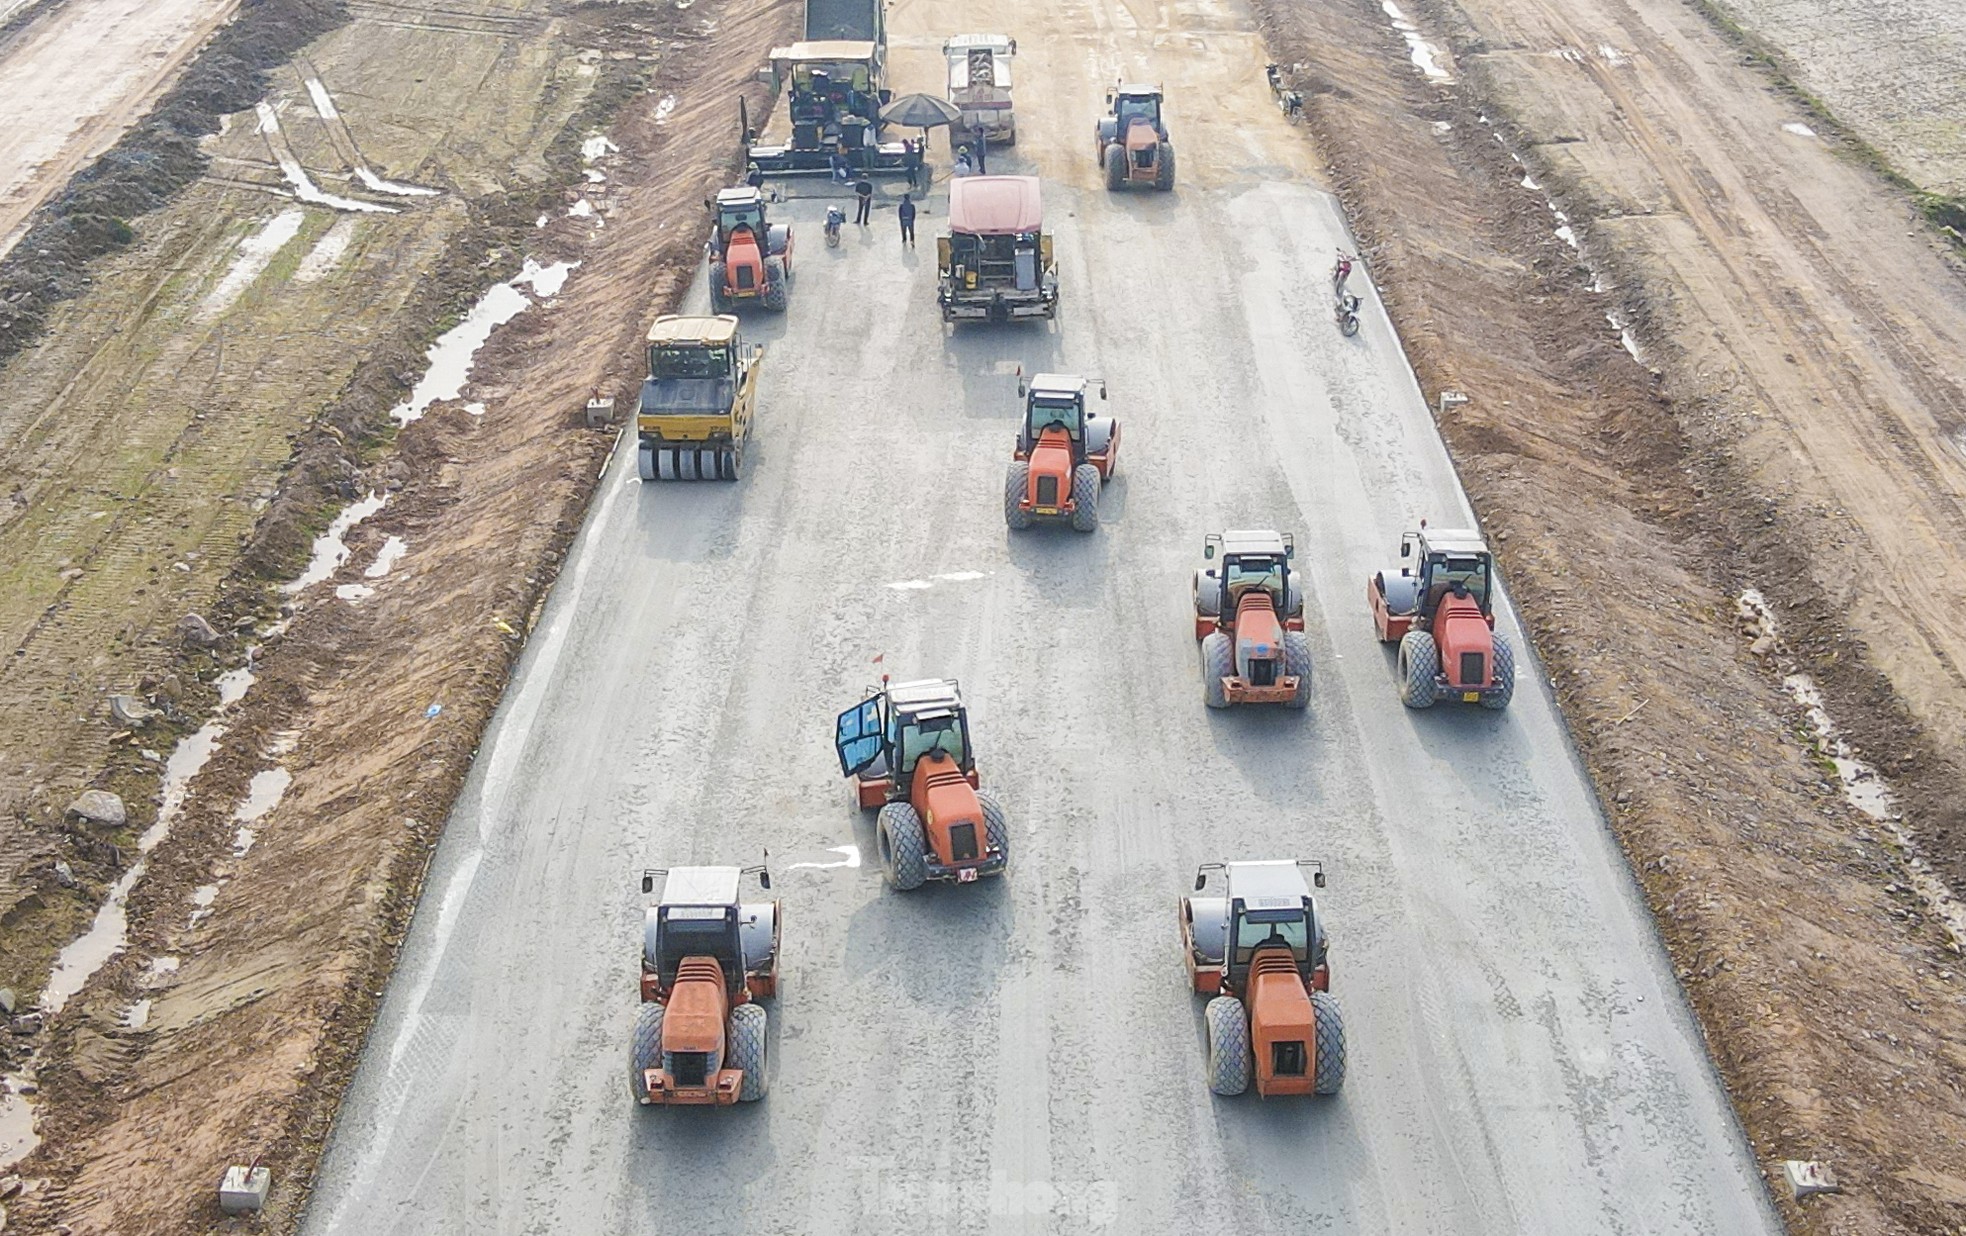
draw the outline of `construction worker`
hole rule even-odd
[[[857,200],[856,223],[861,226],[869,225],[873,187],[871,181],[864,175],[853,185]]]
[[[919,190],[921,173],[923,169],[923,154],[922,143],[914,139],[904,139],[904,164],[910,190]]]
[[[917,208],[911,199],[911,195],[904,193],[897,209],[897,214],[900,224],[902,243],[909,248],[915,245],[915,223]]]
[[[764,175],[758,164],[754,161],[749,163],[746,178],[746,184],[753,189],[761,189],[764,182]]]

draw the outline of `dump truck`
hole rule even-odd
[[[641,1005],[632,1037],[628,1080],[631,1097],[639,1105],[725,1105],[762,1099],[768,1090],[767,1051],[768,1014],[759,1002],[777,996],[782,917],[778,901],[743,903],[738,899],[742,877],[755,874],[766,891],[772,886],[768,869],[759,867],[714,866],[648,869],[640,883],[645,896],[662,880],[660,900],[645,908],[640,984]]]
[[[1086,392],[1096,383],[1101,401],[1107,398],[1106,382],[1075,375],[1037,374],[1026,385],[1020,376],[1019,394],[1025,401],[1024,415],[1005,482],[1004,509],[1007,525],[1020,530],[1039,520],[1063,520],[1082,533],[1097,529],[1100,489],[1116,468],[1120,429],[1115,418],[1090,414]]]
[[[1400,699],[1408,708],[1423,709],[1446,697],[1496,710],[1506,709],[1512,698],[1516,675],[1512,646],[1504,633],[1494,630],[1494,559],[1480,532],[1470,529],[1429,529],[1423,519],[1418,530],[1402,536],[1400,557],[1418,562],[1370,575],[1366,593],[1379,640],[1398,643],[1397,666]]]
[[[1011,97],[1011,62],[1016,53],[1016,40],[1000,34],[973,34],[954,37],[942,44],[947,67],[947,99],[961,111],[960,127],[967,134],[980,134],[992,145],[1013,145],[1016,140],[1016,123]]]
[[[745,104],[740,99],[740,116],[748,146],[748,158],[764,173],[775,175],[822,174],[830,172],[834,154],[843,150],[849,166],[856,172],[889,172],[904,169],[906,151],[901,141],[880,141],[883,125],[878,111],[892,96],[885,86],[885,46],[879,41],[833,38],[801,42],[771,50],[771,77],[785,100],[788,129],[781,140],[764,141],[752,130]]]
[[[1146,185],[1163,192],[1173,189],[1175,174],[1175,158],[1162,111],[1163,95],[1159,87],[1136,84],[1118,83],[1106,94],[1108,112],[1095,126],[1095,157],[1109,191],[1132,185]]]
[[[885,14],[886,0],[806,0],[804,38],[809,41],[828,40],[855,40],[869,42],[885,47]]]
[[[1208,1086],[1215,1095],[1241,1095],[1253,1081],[1260,1097],[1338,1094],[1347,1069],[1345,1030],[1337,1001],[1330,994],[1329,942],[1310,887],[1326,886],[1321,864],[1303,859],[1202,864],[1192,888],[1199,895],[1212,871],[1225,877],[1221,897],[1180,897],[1177,906],[1181,942],[1192,991],[1211,998],[1205,1008]]]
[[[1292,565],[1294,537],[1269,530],[1234,530],[1205,537],[1204,558],[1220,565],[1196,570],[1193,581],[1195,635],[1200,644],[1205,704],[1216,709],[1247,703],[1280,703],[1297,710],[1309,706],[1312,677],[1311,648],[1304,628],[1302,587]]]
[[[1034,317],[1056,318],[1059,298],[1052,237],[1044,230],[1039,179],[1028,176],[967,176],[950,181],[949,234],[938,238],[938,300],[944,323],[966,320],[1001,322]]]
[[[648,374],[642,386],[637,409],[638,470],[642,480],[736,480],[742,471],[753,416],[761,347],[740,340],[738,318],[728,314],[716,316],[663,315],[652,325],[647,338]]]
[[[969,721],[958,683],[948,678],[891,684],[883,677],[882,685],[836,719],[836,749],[843,775],[853,782],[860,809],[877,809],[876,838],[884,879],[896,891],[912,891],[931,881],[970,883],[984,876],[1000,875],[1007,869],[1009,836],[1006,812],[993,796],[982,789],[970,741]]]

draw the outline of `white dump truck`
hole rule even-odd
[[[974,34],[952,37],[942,46],[948,67],[948,100],[960,109],[962,127],[972,133],[982,133],[992,145],[1014,143],[1017,136],[1011,98],[1011,61],[1016,52],[1016,41],[1004,35]]]

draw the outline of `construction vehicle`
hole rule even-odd
[[[1101,401],[1108,397],[1105,381],[1072,375],[1038,374],[1025,384],[1020,373],[1018,395],[1026,401],[1023,420],[1005,482],[1004,507],[1006,521],[1011,529],[1026,529],[1035,520],[1069,520],[1075,530],[1089,533],[1097,528],[1100,491],[1115,469],[1120,433],[1115,418],[1089,415],[1086,403],[1087,389],[1096,382]]]
[[[1181,939],[1193,992],[1210,998],[1205,1008],[1208,1086],[1218,1096],[1243,1094],[1253,1079],[1259,1096],[1338,1094],[1346,1072],[1346,1041],[1340,1008],[1329,992],[1328,938],[1303,871],[1311,871],[1310,885],[1325,887],[1323,868],[1313,861],[1284,860],[1202,864],[1192,888],[1200,894],[1211,871],[1222,873],[1225,885],[1222,897],[1181,897],[1178,906]]]
[[[892,97],[884,85],[885,45],[881,41],[834,37],[772,49],[770,75],[777,89],[785,96],[789,131],[781,140],[762,141],[750,125],[747,105],[740,98],[740,119],[748,149],[748,159],[764,173],[777,175],[824,174],[831,171],[834,155],[843,151],[848,167],[855,172],[898,171],[905,167],[906,150],[900,141],[880,142],[883,123],[878,112]]]
[[[1494,559],[1479,531],[1464,529],[1428,529],[1424,520],[1418,530],[1402,536],[1400,558],[1418,560],[1416,565],[1402,565],[1396,575],[1384,570],[1369,577],[1367,594],[1379,640],[1398,643],[1399,698],[1408,708],[1425,709],[1446,695],[1496,711],[1507,707],[1512,697],[1516,674],[1512,647],[1505,635],[1493,629]]]
[[[809,41],[826,40],[853,40],[871,42],[885,47],[885,14],[886,0],[806,0],[804,38]]]
[[[789,224],[771,224],[767,217],[767,199],[759,189],[743,186],[722,190],[705,204],[714,216],[712,233],[706,245],[711,305],[716,314],[728,313],[741,303],[754,302],[775,313],[787,309],[792,268],[793,233]]]
[[[1200,642],[1205,703],[1213,709],[1244,703],[1281,703],[1296,710],[1308,707],[1312,682],[1312,658],[1303,618],[1303,592],[1293,567],[1294,537],[1276,532],[1247,530],[1208,535],[1203,556],[1212,562],[1220,555],[1220,566],[1196,570],[1193,581],[1195,636]]]
[[[1109,114],[1097,121],[1095,153],[1109,191],[1132,185],[1150,185],[1158,191],[1172,190],[1175,178],[1175,157],[1162,114],[1162,92],[1159,87],[1122,83],[1109,90],[1106,97]]]
[[[741,472],[752,420],[762,348],[739,339],[737,318],[729,314],[716,316],[660,316],[648,332],[648,371],[637,407],[638,470],[642,480],[736,480]]]
[[[1016,53],[1016,40],[998,34],[969,34],[947,39],[942,48],[947,65],[947,98],[961,111],[960,128],[967,134],[979,135],[992,145],[1015,145],[1016,127],[1011,98],[1011,61]]]
[[[836,748],[843,775],[853,780],[860,809],[878,809],[876,832],[880,860],[887,883],[898,891],[912,891],[928,881],[975,882],[979,877],[1003,874],[1008,862],[1008,824],[1003,807],[981,788],[970,740],[967,712],[955,680],[924,680],[890,685],[884,676],[881,686],[836,719]]]
[[[641,1105],[722,1105],[760,1100],[767,1092],[767,1011],[757,1002],[776,997],[781,924],[778,902],[739,903],[741,877],[756,874],[763,889],[771,889],[769,870],[760,865],[650,869],[642,877],[643,894],[653,893],[656,879],[664,880],[660,900],[645,909],[640,987],[641,1006],[632,1038],[629,1084],[632,1097]]]
[[[985,320],[998,323],[1030,317],[1056,318],[1058,306],[1057,270],[1051,236],[1045,232],[1039,179],[1027,176],[967,176],[950,180],[949,235],[937,238],[939,281],[937,300],[945,323],[961,320]]]

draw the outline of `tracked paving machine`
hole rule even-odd
[[[1292,566],[1294,538],[1274,531],[1243,530],[1208,535],[1203,557],[1220,565],[1196,570],[1193,581],[1195,634],[1200,643],[1205,704],[1214,709],[1246,703],[1279,703],[1298,710],[1309,704],[1312,680],[1311,648],[1304,630],[1302,586]]]
[[[968,882],[1005,872],[1008,859],[1008,825],[1004,809],[980,784],[970,740],[967,711],[955,680],[925,680],[889,685],[884,678],[882,686],[836,719],[836,749],[843,774],[854,781],[858,804],[863,810],[879,808],[875,833],[886,882],[899,891],[911,891],[930,881]]]
[[[1163,95],[1159,87],[1120,83],[1107,92],[1108,113],[1097,122],[1095,132],[1095,156],[1110,191],[1130,186],[1149,186],[1161,192],[1173,189],[1175,174],[1175,157],[1162,112]]]
[[[1515,667],[1512,647],[1504,633],[1496,631],[1493,609],[1494,559],[1479,532],[1463,529],[1428,529],[1423,520],[1418,530],[1402,536],[1400,557],[1418,562],[1370,576],[1366,591],[1379,640],[1398,643],[1399,699],[1409,708],[1426,709],[1445,696],[1494,710],[1506,709],[1513,695]]]
[[[648,335],[648,373],[640,393],[637,412],[638,470],[642,480],[736,480],[742,470],[754,409],[761,348],[741,341],[735,316],[664,316],[656,320]]]
[[[720,314],[729,312],[742,303],[756,303],[773,312],[782,312],[788,307],[792,262],[793,235],[790,224],[771,224],[767,216],[767,201],[759,189],[743,186],[723,190],[705,204],[715,217],[711,235],[706,244],[712,310]]]
[[[1204,864],[1197,873],[1193,892],[1203,892],[1211,870],[1224,876],[1222,897],[1180,897],[1177,908],[1184,957],[1194,993],[1211,997],[1205,1009],[1209,1088],[1218,1096],[1243,1094],[1253,1080],[1260,1097],[1338,1094],[1347,1069],[1345,1030],[1337,1002],[1329,993],[1328,940],[1304,871],[1309,870],[1313,886],[1324,888],[1324,873],[1316,862],[1282,860]]]
[[[740,118],[746,134],[748,160],[768,175],[824,174],[830,171],[833,155],[843,149],[850,168],[857,172],[898,171],[906,165],[903,143],[879,140],[884,125],[878,112],[892,97],[884,85],[885,45],[870,38],[830,36],[774,49],[771,53],[771,75],[786,102],[788,131],[783,141],[758,141],[740,99]]]
[[[1099,492],[1116,467],[1120,430],[1115,418],[1090,415],[1085,398],[1089,387],[1096,383],[1102,402],[1108,396],[1105,381],[1072,375],[1038,374],[1027,385],[1020,379],[1019,394],[1025,401],[1024,417],[1005,481],[1004,508],[1006,521],[1011,529],[1024,529],[1039,520],[1068,520],[1076,531],[1089,532],[1097,529]]]
[[[722,1105],[760,1100],[767,1092],[768,1015],[759,1002],[777,995],[781,921],[778,902],[740,903],[738,895],[742,876],[756,874],[763,889],[770,890],[769,871],[759,867],[688,867],[646,870],[641,881],[644,894],[653,893],[657,879],[664,881],[660,900],[645,910],[640,986],[641,1006],[632,1038],[629,1083],[631,1096],[641,1105]]]

